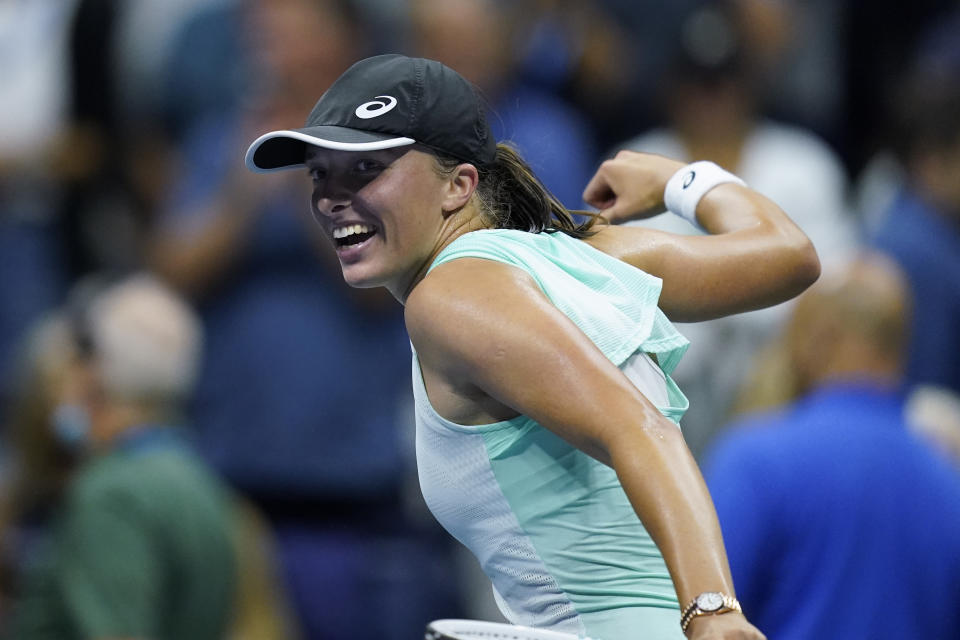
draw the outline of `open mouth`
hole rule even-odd
[[[360,224],[355,224],[334,229],[332,234],[337,249],[342,249],[358,245],[373,237],[376,233],[376,228],[368,225]]]

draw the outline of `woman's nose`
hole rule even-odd
[[[312,198],[314,207],[318,212],[327,215],[332,215],[349,208],[351,201],[351,195],[344,190],[333,190],[329,188],[318,187],[314,189]]]
[[[315,200],[315,206],[320,213],[329,214],[334,214],[346,209],[349,207],[349,201],[345,199],[337,199],[326,197],[321,197]]]

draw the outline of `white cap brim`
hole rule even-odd
[[[388,149],[412,144],[416,141],[407,137],[400,137],[379,133],[326,125],[296,130],[280,130],[267,133],[257,138],[250,146],[245,155],[245,165],[253,172],[264,173],[304,167],[306,144],[339,151],[370,151]]]

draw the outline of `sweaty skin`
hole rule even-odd
[[[474,258],[456,259],[426,273],[437,254],[458,236],[487,225],[472,196],[479,180],[475,166],[464,163],[448,176],[436,173],[429,155],[416,150],[355,154],[316,150],[306,158],[314,181],[313,212],[336,247],[338,237],[362,232],[362,243],[337,248],[346,281],[354,286],[384,286],[404,304],[407,329],[416,350],[430,402],[442,417],[466,425],[496,422],[522,413],[615,470],[634,508],[664,556],[682,606],[704,591],[734,592],[720,530],[708,491],[679,431],[573,323],[548,300],[529,275],[513,266]],[[707,193],[697,210],[699,222],[715,236],[680,238],[634,228],[603,226],[587,241],[595,247],[664,279],[662,308],[675,319],[703,319],[771,304],[791,297],[815,280],[820,268],[809,241],[774,204],[742,186],[722,185]],[[627,153],[603,164],[584,195],[615,223],[662,210],[663,186],[680,164],[657,156]],[[756,639],[764,637],[739,613],[696,618],[686,632],[697,639]]]

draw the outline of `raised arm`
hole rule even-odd
[[[586,241],[599,249],[664,280],[660,306],[672,320],[685,322],[705,320],[773,305],[795,297],[819,277],[819,261],[810,241],[776,204],[750,188],[726,182],[708,191],[696,207],[696,220],[709,236],[682,236],[639,227],[601,225],[597,233]],[[649,217],[664,211],[664,189],[671,176],[685,165],[659,155],[622,151],[613,159],[604,162],[586,188],[583,199],[598,209],[613,224]]]
[[[704,482],[677,426],[665,418],[563,313],[553,306],[527,274],[508,265],[477,259],[460,259],[440,266],[416,287],[406,303],[407,328],[417,351],[429,394],[432,382],[459,390],[462,396],[490,411],[486,397],[499,405],[498,414],[517,412],[527,415],[589,455],[614,468],[638,516],[658,546],[668,566],[680,602],[685,603],[704,591],[734,592],[716,515]],[[697,618],[690,629],[690,638],[763,638],[739,613]]]

